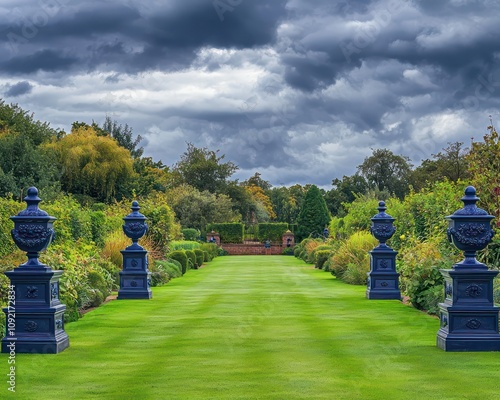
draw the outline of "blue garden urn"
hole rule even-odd
[[[366,296],[369,299],[395,299],[400,300],[401,296],[399,288],[399,275],[396,271],[396,258],[397,252],[385,244],[394,234],[396,229],[392,223],[396,220],[384,211],[386,210],[385,202],[380,200],[378,210],[380,212],[371,218],[372,224],[370,231],[375,238],[379,241],[379,245],[369,252],[370,256],[370,272],[368,272],[368,282]]]
[[[18,248],[27,253],[28,261],[19,266],[25,268],[44,268],[47,266],[40,263],[38,259],[40,252],[46,249],[51,242],[55,233],[53,227],[53,223],[56,219],[38,207],[41,200],[38,196],[38,190],[34,187],[30,187],[24,200],[27,204],[27,207],[16,215],[10,218],[14,223],[14,228],[11,232],[12,237]]]
[[[491,222],[494,216],[490,215],[484,210],[476,206],[476,202],[480,199],[476,195],[476,189],[472,186],[468,186],[465,190],[465,195],[460,199],[464,202],[464,207],[458,210],[454,214],[444,217],[450,222],[447,231],[448,238],[451,243],[464,252],[465,259],[461,262],[453,266],[454,269],[473,268],[487,269],[486,265],[478,262],[476,259],[476,252],[485,248],[491,241],[494,235],[494,232],[491,226]]]
[[[10,219],[14,222],[14,228],[11,232],[15,244],[23,251],[27,253],[28,261],[13,270],[4,273],[10,280],[9,288],[13,293],[9,295],[9,303],[3,310],[6,315],[6,329],[5,336],[2,340],[2,352],[8,353],[13,351],[17,353],[60,353],[69,346],[69,339],[64,329],[64,313],[67,307],[59,300],[61,271],[54,270],[38,260],[39,254],[48,247],[54,236],[53,222],[57,219],[37,207],[41,200],[38,196],[38,190],[34,187],[30,187],[24,200],[28,204],[26,208]]]
[[[465,189],[465,193],[462,199],[464,207],[458,210],[452,215],[445,217],[449,223],[447,232],[448,238],[456,247],[464,252],[464,260],[453,265],[452,269],[445,269],[439,270],[444,278],[444,302],[439,304],[440,312],[440,326],[437,336],[437,346],[446,351],[500,351],[499,316],[499,308],[494,305],[494,289],[493,282],[499,271],[489,270],[486,265],[476,260],[476,252],[485,248],[491,241],[494,235],[491,222],[494,217],[475,205],[479,198],[474,187],[470,186]]]
[[[146,223],[146,217],[139,212],[140,208],[137,201],[132,201],[132,212],[123,218],[125,224],[122,226],[124,234],[133,241],[132,245],[127,247],[127,250],[143,250],[143,247],[138,244],[138,240],[146,234],[148,230],[148,226]]]
[[[121,251],[123,259],[123,269],[120,273],[120,288],[118,292],[118,299],[152,299],[152,292],[150,288],[151,279],[151,275],[148,269],[148,251],[138,244],[139,239],[143,237],[149,229],[146,223],[147,218],[139,212],[140,208],[137,201],[132,201],[132,212],[124,218],[123,231],[127,237],[132,240],[132,244]]]
[[[379,247],[387,247],[386,242],[395,234],[396,228],[392,225],[395,219],[385,212],[387,208],[384,201],[380,201],[378,209],[379,213],[372,218],[371,217],[372,225],[369,230],[375,238],[379,241]]]

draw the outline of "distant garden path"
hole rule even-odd
[[[308,399],[499,399],[497,373],[500,362],[499,353],[445,353],[435,346],[438,320],[395,301],[369,301],[365,299],[365,288],[342,284],[328,274],[289,256],[229,256],[217,258],[199,270],[194,270],[162,287],[153,288],[153,300],[114,300],[87,314],[79,321],[67,325],[66,330],[70,337],[70,348],[58,355],[40,355],[18,354],[16,360],[17,374],[16,398],[29,399]],[[6,354],[1,354],[0,373],[6,373],[8,367]],[[1,399],[8,392],[5,382]]]

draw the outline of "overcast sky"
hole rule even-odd
[[[106,115],[133,128],[134,133],[144,137],[145,155],[172,166],[186,149],[186,142],[219,151],[241,168],[233,177],[245,180],[257,171],[274,186],[313,183],[328,189],[333,178],[354,174],[358,165],[377,148],[385,148],[410,157],[415,165],[445,147],[447,142],[481,140],[491,116],[500,126],[500,2],[496,0],[282,0],[0,0],[0,98],[34,112],[36,118],[68,131],[73,121],[102,123]]]

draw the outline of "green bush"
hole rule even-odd
[[[327,260],[331,253],[331,250],[317,250],[315,254],[315,268],[322,269],[324,264]]]
[[[298,258],[300,258],[300,253],[301,253],[303,249],[304,248],[299,245],[296,245],[293,250],[293,255]]]
[[[206,262],[210,262],[212,259],[210,253],[207,251],[202,250],[203,254],[203,261]]]
[[[152,286],[160,286],[166,283],[172,279],[182,276],[181,267],[177,261],[173,262],[166,260],[156,260],[150,268],[152,281]]]
[[[195,241],[200,238],[200,234],[199,230],[192,228],[185,228],[181,230],[181,232],[184,238],[184,240],[189,241]]]
[[[347,283],[354,284],[366,284],[367,278],[366,272],[369,272],[370,260],[368,252],[374,248],[379,243],[369,232],[356,232],[347,239],[342,242],[339,247],[332,256],[329,266],[332,273],[339,279]]]
[[[238,223],[215,223],[207,225],[207,232],[214,231],[220,234],[221,242],[228,243],[242,243],[244,236],[244,224]]]
[[[415,308],[425,310],[431,313],[437,313],[438,309],[437,303],[442,301],[444,297],[437,298],[441,289],[433,289],[443,287],[443,277],[438,269],[442,268],[446,269],[451,267],[452,261],[444,257],[439,250],[439,247],[435,241],[427,241],[425,242],[415,241],[411,248],[402,253],[399,264],[400,280],[400,288],[410,301]]]
[[[194,251],[192,250],[185,250],[186,254],[188,258],[188,269],[193,269],[197,268],[197,264],[196,255]]]
[[[214,258],[218,256],[219,249],[217,245],[214,243],[210,243],[206,242],[208,243],[201,243],[200,245],[200,249],[209,253],[210,257],[210,261]]]
[[[170,258],[177,261],[181,264],[181,270],[182,274],[186,274],[188,267],[188,257],[185,250],[174,250],[168,254],[168,258]]]
[[[181,240],[183,241],[172,241],[169,243],[170,251],[179,250],[192,250],[197,249],[201,246],[199,242],[186,240]]]
[[[282,253],[284,255],[294,255],[294,248],[292,247],[284,247]]]
[[[281,241],[283,234],[287,231],[288,227],[288,223],[258,223],[258,240],[261,241],[268,240],[277,242]]]
[[[202,250],[198,249],[194,249],[193,251],[194,251],[196,258],[196,269],[202,266],[202,265],[204,261],[204,254]]]

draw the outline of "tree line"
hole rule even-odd
[[[22,200],[28,187],[34,185],[39,188],[45,199],[56,199],[59,193],[71,194],[83,205],[106,203],[150,195],[157,192],[163,193],[182,227],[197,229],[202,232],[208,223],[227,222],[242,222],[249,226],[262,222],[285,222],[293,225],[299,222],[306,195],[314,184],[274,187],[257,172],[246,180],[241,182],[232,177],[239,167],[218,151],[200,147],[188,142],[185,151],[174,165],[169,166],[144,155],[141,135],[135,135],[131,127],[107,117],[102,124],[74,122],[70,132],[52,128],[48,122],[40,121],[16,104],[8,105],[0,100],[0,196]],[[446,179],[454,182],[469,176],[467,157],[469,150],[460,142],[455,142],[414,168],[409,158],[386,149],[377,149],[359,165],[353,175],[333,179],[331,190],[317,189],[326,205],[326,212],[333,216],[343,216],[346,212],[345,205],[360,196],[370,193],[381,199],[394,195],[401,199],[412,190],[418,191],[429,182]],[[322,208],[322,203],[314,206]]]

